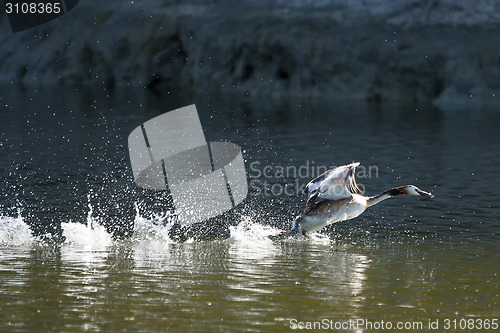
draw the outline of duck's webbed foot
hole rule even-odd
[[[293,228],[291,230],[287,230],[280,233],[276,235],[272,235],[268,236],[269,238],[273,240],[276,239],[282,239],[286,237],[292,236],[298,234],[301,229],[299,224],[300,218],[301,217],[297,217],[294,224]]]
[[[276,235],[270,235],[269,238],[274,239],[281,239],[289,236],[293,236],[297,234],[298,234],[298,230],[292,229],[291,230],[287,230],[283,231],[280,233]]]

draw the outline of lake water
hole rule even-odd
[[[132,90],[110,93],[81,89],[20,90],[3,88],[0,94],[1,111],[0,135],[0,332],[41,332],[124,331],[136,332],[227,331],[277,332],[312,327],[335,331],[356,332],[411,329],[415,331],[498,331],[500,316],[500,203],[498,168],[500,161],[500,113],[494,108],[477,106],[443,111],[424,105],[370,105],[316,98],[275,100],[245,96],[169,92],[160,96]],[[250,191],[247,199],[222,221],[230,233],[218,240],[191,239],[177,243],[168,237],[168,226],[158,222],[171,210],[167,194],[138,190],[133,180],[127,149],[128,134],[143,122],[165,112],[196,102],[207,141],[233,141],[243,149]],[[313,235],[272,242],[267,236],[288,228],[305,205],[305,199],[298,190],[325,167],[360,161],[358,181],[370,196],[397,185],[413,184],[433,193],[436,198],[397,197],[370,208],[361,217],[332,225]]]

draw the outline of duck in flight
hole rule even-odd
[[[300,232],[305,236],[307,232],[319,230],[326,226],[337,222],[351,219],[356,217],[363,213],[367,208],[389,198],[400,195],[421,196],[433,198],[431,193],[424,191],[413,185],[408,185],[391,188],[377,195],[369,197],[361,195],[361,191],[356,182],[355,177],[355,169],[360,163],[352,163],[352,164],[341,166],[327,171],[310,181],[306,186],[303,193],[308,195],[306,207],[303,213],[296,218],[293,228],[291,230],[283,232],[273,238],[277,237],[279,238],[296,234]]]

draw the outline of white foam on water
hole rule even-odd
[[[161,215],[156,215],[148,218],[140,215],[138,209],[136,215],[134,222],[134,227],[132,235],[130,239],[133,245],[134,251],[134,260],[138,266],[144,266],[160,268],[172,260],[170,251],[171,245],[175,243],[168,235],[170,228],[172,224],[168,223],[165,224],[164,221],[168,221],[170,214],[169,212]]]
[[[321,245],[329,245],[335,242],[326,235],[319,232],[311,232],[304,236],[300,235],[301,239],[306,240],[314,244]]]
[[[90,225],[80,223],[68,222],[61,223],[61,225],[65,239],[64,244],[81,247],[88,249],[104,249],[113,243],[112,236],[107,232],[106,228],[95,222]]]
[[[272,242],[269,238],[270,235],[278,234],[282,230],[269,226],[268,226],[254,222],[252,216],[242,216],[241,219],[242,221],[236,226],[229,226],[231,236],[230,240],[238,242]]]
[[[100,224],[98,219],[92,216],[93,209],[89,199],[89,210],[86,223],[68,222],[61,223],[61,226],[65,240],[61,248],[61,259],[68,263],[74,262],[80,265],[84,264],[93,268],[105,265],[109,249],[114,243],[111,234],[107,232],[106,228]]]
[[[249,259],[259,259],[257,260],[273,259],[279,251],[277,246],[269,237],[269,235],[277,234],[279,230],[275,228],[254,222],[250,216],[242,216],[241,221],[237,226],[230,226],[230,235],[229,241],[231,245],[230,251],[234,256]]]
[[[88,196],[89,201],[88,205],[89,209],[86,224],[78,223],[65,222],[61,224],[63,231],[63,235],[65,238],[65,244],[82,247],[88,250],[103,250],[113,243],[112,236],[107,231],[105,227],[100,224],[98,220],[92,216],[93,212],[93,208],[90,202],[90,193]]]
[[[18,246],[29,245],[33,243],[36,239],[33,235],[31,230],[27,224],[24,221],[19,213],[18,217],[10,217],[4,216],[0,217],[0,245],[5,246]]]
[[[110,246],[117,243],[112,236],[93,214],[93,209],[89,201],[89,208],[86,223],[71,222],[61,222],[64,239],[63,247],[74,248],[80,251],[104,251]],[[172,224],[168,222],[171,216],[170,212],[148,217],[141,216],[137,208],[132,237],[126,241],[131,241],[135,248],[150,253],[166,251],[175,241],[169,237],[169,230]],[[263,254],[275,248],[275,241],[269,239],[269,235],[276,235],[283,230],[255,221],[256,217],[249,215],[243,215],[239,224],[235,226],[230,226],[230,238],[225,241],[237,247],[239,252],[258,253]],[[10,245],[14,246],[29,245],[38,240],[19,212],[18,217],[0,216],[0,245]],[[307,238],[300,235],[284,239],[285,242],[305,241],[324,244],[333,242],[327,236],[317,233],[311,233]],[[189,239],[186,243],[194,243],[194,239]]]
[[[163,221],[168,220],[169,213],[162,215],[156,215],[152,217],[148,218],[139,215],[138,211],[134,221],[134,227],[132,236],[132,240],[137,242],[146,241],[151,241],[155,240],[163,242],[171,242],[171,239],[169,237],[168,232],[171,226],[170,224],[164,225]]]
[[[230,227],[231,236],[230,240],[243,243],[247,242],[251,243],[260,242],[273,242],[269,237],[280,233],[284,230],[267,225],[261,224],[253,220],[252,216],[242,216],[242,222],[234,227]],[[305,241],[310,243],[328,245],[333,242],[328,236],[317,232],[309,232],[306,237],[299,233],[293,236],[280,239],[280,241],[289,242]]]
[[[94,268],[100,266],[104,267],[109,250],[114,242],[111,236],[104,227],[95,222],[90,225],[73,222],[64,222],[61,225],[65,239],[61,247],[61,259],[68,264],[74,261],[78,265],[86,265]]]

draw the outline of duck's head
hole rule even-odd
[[[407,195],[418,196],[423,196],[431,198],[435,197],[434,196],[433,194],[422,190],[417,187],[413,185],[405,185],[402,190],[403,194]]]

